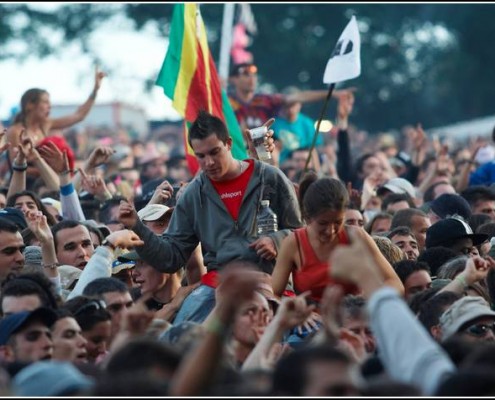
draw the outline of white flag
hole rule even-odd
[[[360,52],[360,38],[357,23],[355,16],[353,16],[341,35],[327,63],[323,79],[323,82],[327,84],[335,83],[358,77],[361,73]]]

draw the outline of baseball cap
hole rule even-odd
[[[425,244],[426,248],[429,248],[437,246],[441,246],[455,240],[462,238],[471,238],[474,246],[481,244],[488,239],[488,235],[484,234],[474,234],[470,226],[460,217],[453,216],[438,221],[429,227],[426,232],[426,239]]]
[[[23,252],[24,257],[25,261],[24,260],[25,265],[33,265],[41,268],[42,264],[42,251],[40,246],[26,246]]]
[[[432,211],[442,219],[456,214],[462,217],[466,221],[470,218],[472,213],[471,208],[469,204],[466,199],[461,196],[457,194],[448,193],[444,193],[438,197],[434,200],[430,202],[429,207],[431,211]]]
[[[138,211],[138,215],[141,221],[155,221],[159,219],[163,216],[168,212],[172,212],[173,209],[164,205],[160,204],[150,204]]]
[[[28,322],[35,320],[41,320],[46,326],[51,327],[57,319],[55,312],[48,308],[44,307],[40,307],[32,311],[24,311],[12,314],[4,318],[0,322],[0,345],[6,345],[11,335],[14,334],[25,326]]]
[[[136,261],[141,260],[141,258],[137,252],[135,251],[130,251],[130,252],[123,254],[118,257],[118,261],[125,263],[127,263],[131,261],[135,262]]]
[[[43,360],[33,363],[24,368],[18,373],[14,377],[12,384],[13,393],[17,396],[57,396],[72,395],[76,393],[90,389],[94,385],[94,380],[85,375],[76,368],[72,363],[52,360],[48,361]]]
[[[118,248],[115,252],[114,256],[115,258],[112,263],[112,276],[124,270],[134,268],[136,259],[141,259],[138,257],[140,256],[135,257],[131,254],[130,258],[126,258],[127,254],[134,253],[137,255],[137,251],[131,251],[124,249]],[[135,259],[129,259],[134,257]]]
[[[7,219],[15,224],[19,229],[21,231],[27,228],[27,223],[25,219],[24,214],[19,209],[11,207],[7,207],[5,208],[0,210],[0,218],[4,218]]]
[[[495,149],[492,145],[488,145],[481,147],[478,151],[475,156],[475,162],[476,162],[481,165],[494,160],[495,158]]]
[[[414,186],[407,180],[403,178],[393,178],[389,180],[382,186],[377,190],[377,195],[382,195],[386,189],[394,193],[401,194],[407,194],[411,197],[414,198],[416,195]]]
[[[442,331],[442,341],[447,339],[459,331],[459,330],[464,324],[482,317],[495,317],[495,311],[491,310],[489,304],[482,298],[478,296],[465,296],[454,302],[441,316],[439,320]]]
[[[90,226],[99,230],[105,238],[112,233],[111,232],[111,231],[105,224],[96,222],[96,221],[91,219],[89,220],[82,221],[82,225],[83,224],[87,226]]]

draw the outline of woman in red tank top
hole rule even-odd
[[[357,287],[343,282],[336,282],[329,274],[331,266],[328,262],[330,255],[337,245],[349,243],[348,230],[354,229],[357,235],[369,241],[375,250],[373,254],[381,268],[384,281],[403,292],[403,287],[393,269],[380,252],[373,240],[363,229],[344,226],[344,214],[349,201],[347,189],[339,180],[331,178],[317,178],[316,174],[311,172],[305,175],[299,186],[299,197],[303,216],[307,225],[294,231],[282,242],[272,276],[272,282],[275,295],[282,296],[291,274],[296,295],[306,291],[312,292],[309,298],[317,304],[320,302],[325,287],[334,284],[343,285],[346,293],[357,293]]]

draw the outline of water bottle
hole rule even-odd
[[[257,231],[258,237],[267,235],[267,234],[278,231],[278,225],[277,216],[274,212],[270,207],[270,203],[269,200],[261,200],[261,208],[257,217]]]

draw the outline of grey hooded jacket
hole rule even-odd
[[[208,271],[217,270],[230,261],[237,260],[246,260],[256,263],[263,271],[271,273],[275,262],[262,259],[257,255],[255,250],[248,247],[256,238],[256,216],[262,199],[269,199],[272,210],[277,214],[279,231],[268,235],[273,239],[278,250],[282,240],[292,230],[302,226],[300,211],[294,187],[285,175],[277,168],[255,159],[253,172],[246,189],[239,212],[238,220],[234,221],[209,179],[202,172],[189,183],[176,205],[167,231],[161,236],[157,236],[140,221],[132,228],[146,244],[136,248],[139,255],[150,265],[162,272],[172,273],[184,266],[196,246],[201,242],[205,265]]]

